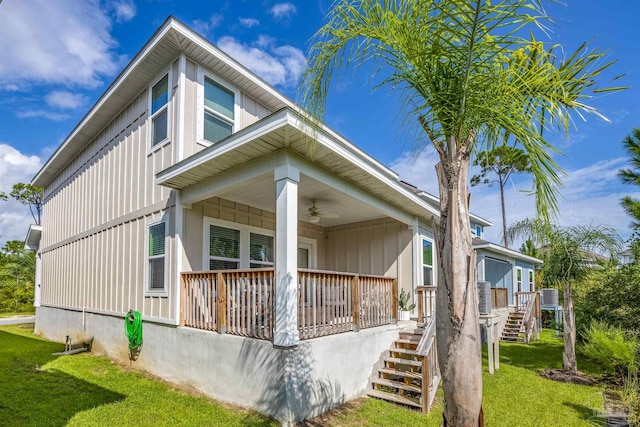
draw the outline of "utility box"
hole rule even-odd
[[[547,306],[559,306],[559,301],[558,290],[556,289],[546,288],[541,290],[541,304]]]
[[[490,314],[492,309],[491,287],[491,283],[487,281],[477,281],[478,297],[478,306],[480,314]]]

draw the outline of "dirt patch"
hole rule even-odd
[[[589,386],[594,386],[598,384],[598,380],[594,378],[584,374],[580,372],[574,373],[568,373],[560,369],[547,369],[540,373],[542,377],[556,381]]]
[[[305,420],[296,424],[297,427],[322,427],[330,425],[335,425],[336,418],[342,417],[360,408],[363,404],[363,398],[359,398],[348,402],[332,409],[327,412],[316,417]]]

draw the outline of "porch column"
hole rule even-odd
[[[274,178],[276,182],[276,228],[275,291],[275,317],[274,346],[281,347],[293,347],[299,345],[298,320],[298,306],[297,302],[298,292],[297,263],[298,194],[299,170],[290,165],[286,164],[275,168],[274,173]]]

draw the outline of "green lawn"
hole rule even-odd
[[[274,426],[280,424],[253,412],[219,404],[207,398],[194,396],[174,388],[163,382],[138,372],[121,368],[104,358],[86,354],[54,358],[50,353],[63,350],[63,345],[33,337],[29,330],[15,325],[0,328],[0,424],[11,426],[34,425],[130,426],[187,425]],[[495,375],[484,374],[484,410],[486,426],[589,426],[587,419],[602,408],[601,388],[565,384],[543,379],[537,373],[546,367],[561,367],[562,343],[550,333],[544,333],[541,340],[529,345],[501,344],[501,366]],[[442,396],[440,391],[430,416],[374,399],[359,399],[333,411],[330,416],[310,421],[309,425],[354,426],[407,426],[411,425],[440,426]],[[597,375],[597,366],[579,359],[579,369]]]
[[[32,316],[36,313],[32,311],[32,312],[17,313],[15,312],[0,313],[0,318],[4,318],[20,316]]]
[[[163,382],[140,373],[120,368],[105,358],[85,354],[53,358],[50,353],[64,350],[64,345],[43,340],[33,336],[30,330],[14,326],[0,327],[0,425],[7,426],[108,426],[158,426],[173,425],[196,426],[278,426],[278,423],[254,412],[224,406],[204,397],[196,397],[176,389]]]

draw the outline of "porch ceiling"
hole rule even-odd
[[[321,182],[301,174],[298,190],[298,218],[303,221],[308,221],[308,210],[312,204],[311,199],[316,199],[316,206],[321,214],[333,213],[339,215],[339,218],[329,218],[322,216],[318,225],[326,227],[375,219],[382,218],[386,215],[375,208],[344,193],[340,192]],[[219,197],[272,212],[276,212],[276,185],[271,172],[244,182],[243,186],[235,188],[220,195]]]

